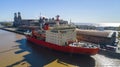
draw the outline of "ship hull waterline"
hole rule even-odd
[[[77,54],[90,55],[94,55],[98,53],[99,49],[100,48],[85,48],[79,47],[65,46],[61,46],[47,42],[40,40],[30,36],[26,36],[27,40],[37,45],[49,48],[50,49],[51,49],[62,52],[69,53]]]

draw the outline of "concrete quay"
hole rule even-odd
[[[16,32],[16,28],[0,28],[0,29],[12,32],[20,34],[25,35],[23,32],[17,31]]]

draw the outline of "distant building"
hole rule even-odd
[[[78,29],[77,32],[77,38],[79,41],[83,40],[81,41],[86,41],[98,44],[103,45],[113,45],[111,46],[115,45],[116,39],[116,32],[110,31],[105,31],[91,30],[84,30]]]
[[[18,12],[19,17],[18,15],[17,17],[17,13],[14,13],[14,19],[13,26],[16,27],[20,26],[21,22],[21,19],[20,12]]]
[[[25,27],[30,26],[40,26],[40,25],[44,20],[44,22],[49,24],[49,26],[52,26],[57,23],[54,22],[56,22],[53,17],[52,19],[48,18],[50,19],[43,17],[38,18],[40,19],[22,19],[21,14],[19,11],[18,13],[14,13],[14,19],[13,26],[16,27],[27,26]],[[68,24],[68,21],[62,20],[60,20],[60,24]],[[17,14],[18,14],[18,15],[17,16]],[[43,24],[44,24],[44,23],[43,22]]]

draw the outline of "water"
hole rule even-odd
[[[43,67],[52,63],[57,60],[59,61],[54,64],[55,67],[58,67],[62,65],[64,67],[68,67],[69,65],[80,67],[119,67],[120,58],[116,57],[111,57],[106,55],[102,53],[92,56],[76,55],[68,54],[60,52],[55,51],[53,50],[38,46],[34,44],[27,41],[25,37],[25,36],[9,32],[1,30],[0,31],[0,67]]]

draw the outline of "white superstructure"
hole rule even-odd
[[[63,25],[65,26],[60,26],[56,27],[51,30],[47,30],[46,33],[46,42],[49,42],[55,44],[63,46],[61,45],[67,45],[68,41],[76,41],[76,34],[75,27],[73,26],[67,25]]]

